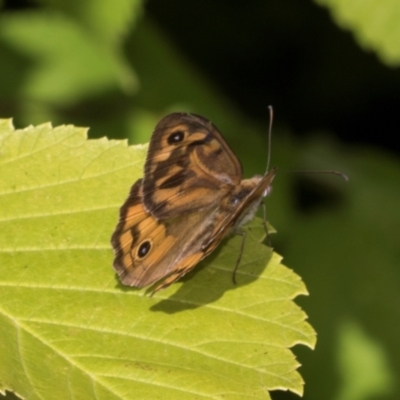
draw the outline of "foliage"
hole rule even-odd
[[[383,2],[376,2],[372,0],[355,0],[351,1],[339,0],[318,0],[319,3],[328,7],[338,24],[343,27],[352,31],[360,45],[369,50],[375,51],[382,61],[392,66],[398,66],[400,63],[400,50],[398,45],[400,37],[400,26],[398,22],[400,17],[400,6],[399,2],[391,0],[387,0]]]
[[[399,210],[398,206],[400,165],[398,159],[377,149],[339,145],[318,118],[329,113],[336,120],[340,114],[347,125],[353,115],[377,93],[398,93],[400,80],[397,71],[375,62],[375,57],[391,67],[398,65],[398,1],[341,1],[293,2],[280,0],[265,2],[264,12],[256,14],[268,31],[251,43],[245,34],[252,29],[253,20],[238,20],[234,44],[229,41],[233,34],[225,28],[235,2],[212,2],[220,38],[224,38],[233,55],[221,61],[207,54],[214,39],[203,42],[203,58],[240,86],[229,74],[248,49],[265,47],[270,61],[296,68],[278,85],[278,95],[293,101],[293,114],[284,114],[278,104],[274,129],[272,160],[279,168],[272,195],[268,198],[268,217],[279,232],[272,240],[273,245],[285,258],[285,262],[303,277],[311,294],[310,298],[296,300],[307,312],[318,334],[318,345],[314,353],[297,346],[295,351],[303,365],[301,373],[306,382],[305,399],[366,400],[372,397],[388,400],[397,399],[400,393],[396,378],[400,373],[399,321],[400,281],[398,242]],[[165,31],[156,24],[147,4],[136,0],[105,1],[37,0],[31,8],[3,11],[0,16],[0,117],[13,117],[17,128],[52,121],[53,125],[69,123],[90,127],[90,137],[127,138],[133,143],[146,143],[158,118],[173,110],[187,110],[202,114],[214,121],[237,153],[248,176],[263,172],[266,158],[266,129],[221,94],[220,83],[202,71],[200,64],[188,60],[188,50],[176,46]],[[108,266],[112,259],[107,239],[115,221],[115,214],[140,166],[134,164],[134,152],[144,153],[144,148],[131,149],[105,139],[73,147],[73,159],[84,161],[83,152],[95,162],[81,164],[65,157],[67,152],[54,153],[53,157],[59,156],[59,169],[42,169],[40,174],[29,168],[35,156],[19,158],[24,174],[13,176],[13,169],[1,175],[1,184],[8,189],[0,201],[7,201],[7,209],[2,208],[6,251],[0,253],[7,261],[0,270],[3,277],[1,295],[9,298],[1,305],[12,311],[3,327],[9,340],[22,331],[26,340],[34,327],[43,329],[45,322],[32,319],[43,309],[58,321],[60,317],[83,319],[85,314],[76,313],[86,296],[100,297],[93,303],[94,317],[101,317],[104,295],[110,299],[97,333],[125,309],[137,316],[137,302],[156,302],[117,287]],[[66,262],[72,270],[40,270],[40,263],[34,264],[42,274],[36,275],[27,268],[20,275],[10,278],[8,267],[16,265],[11,255],[17,243],[21,257],[61,257],[70,244],[71,237],[61,232],[76,232],[74,255],[87,253],[85,274],[72,257],[52,260],[57,267]],[[289,129],[297,112],[303,113],[302,105],[314,113],[312,119],[321,129],[298,142]],[[295,178],[282,170],[332,168],[344,171],[351,177],[348,184],[325,176],[315,179]],[[202,268],[183,284],[177,284],[159,296],[184,296],[184,288],[206,279],[213,269],[206,263],[207,268]],[[71,177],[83,172],[82,187],[72,181],[61,186],[76,185],[64,198],[45,182],[59,182],[60,171]],[[196,15],[202,10],[194,4],[188,23],[200,40],[205,40],[212,27],[197,24]],[[99,363],[81,352],[79,365],[90,365],[97,375],[110,368],[111,358]],[[30,362],[49,352],[48,341],[39,341],[34,335],[29,337],[43,353],[34,354],[21,346]],[[266,282],[261,278],[234,290],[224,290],[219,302]],[[20,193],[34,196],[45,189],[51,197],[31,198],[21,210],[21,199],[15,203],[10,199]],[[56,295],[61,306],[35,297],[38,290]],[[163,320],[181,318],[186,312],[168,313],[152,312]],[[378,113],[379,136],[398,128],[389,127]],[[32,278],[37,290],[16,283],[24,274]],[[70,334],[80,338],[72,342],[78,351],[84,332],[71,327]],[[207,303],[190,311],[196,313],[217,312]],[[56,349],[68,347],[54,336],[58,326],[49,334]],[[10,189],[11,179],[23,178],[26,186]],[[318,207],[310,208],[307,202],[313,193],[320,198]],[[59,293],[51,289],[62,276],[70,284],[61,286]],[[167,18],[172,19],[179,4],[171,0]],[[15,154],[28,154],[33,143],[26,142]],[[125,303],[119,302],[112,315],[110,305],[121,297],[130,299]],[[125,320],[122,329],[129,329],[141,321]],[[296,58],[285,58],[290,47],[295,47]],[[334,24],[323,18],[323,10],[329,10]],[[95,172],[107,167],[111,173],[95,177]],[[298,34],[300,25],[308,28],[306,37]],[[255,72],[258,64],[256,58],[247,63]],[[21,325],[22,319],[32,323],[30,331]],[[33,251],[39,245],[47,249],[43,254]],[[44,224],[40,230],[32,229],[35,221]],[[81,288],[97,285],[91,294]],[[249,103],[254,93],[247,90],[245,97]],[[57,362],[70,364],[53,352]],[[298,188],[307,194],[305,206]],[[79,233],[78,215],[85,226]],[[81,301],[77,304],[69,297],[69,292]],[[290,42],[281,32],[293,33]],[[23,222],[33,223],[22,233]],[[89,379],[72,373],[71,379]],[[286,393],[278,395],[280,399],[293,398]],[[277,45],[274,53],[268,43],[272,41]],[[0,385],[6,386],[6,380],[0,375]],[[243,18],[248,15],[245,10],[240,2]],[[98,186],[98,181],[103,181],[103,193]],[[98,288],[110,288],[103,295]],[[5,371],[20,374],[21,369]],[[93,320],[86,313],[87,325]],[[352,34],[340,33],[343,27]],[[272,71],[270,85],[276,80]],[[369,380],[359,379],[368,373]],[[43,359],[51,365],[53,358]],[[29,239],[22,248],[22,239]],[[146,374],[145,366],[137,364]],[[124,164],[130,168],[118,170]]]

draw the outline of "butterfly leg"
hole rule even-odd
[[[232,278],[233,283],[236,284],[236,273],[239,266],[244,249],[244,245],[246,240],[247,233],[245,231],[242,230],[234,232],[242,237],[242,240],[240,250],[239,256],[238,256],[235,267],[233,271]]]

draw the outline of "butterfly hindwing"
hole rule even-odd
[[[151,214],[147,212],[142,203],[142,196],[143,188],[141,178],[133,185],[130,195],[121,209],[119,223],[112,237],[112,244],[115,250],[114,266],[122,283],[129,286],[144,287],[162,279],[167,278],[156,290],[167,286],[191,270],[209,251],[203,248],[202,244],[208,241],[219,221],[218,215],[211,216],[210,210],[190,214],[184,218],[180,217],[171,218],[161,223]]]

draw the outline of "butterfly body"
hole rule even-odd
[[[151,139],[144,170],[144,177],[135,183],[128,198],[120,210],[120,220],[111,240],[115,253],[114,266],[122,283],[130,286],[143,287],[163,280],[155,290],[156,291],[168,286],[188,272],[203,258],[212,252],[226,235],[238,231],[243,224],[252,219],[259,206],[262,199],[269,193],[276,170],[272,169],[263,176],[256,176],[250,179],[242,179],[242,169],[238,160],[228,146],[215,126],[208,120],[197,115],[182,113],[173,113],[163,118],[157,125]]]

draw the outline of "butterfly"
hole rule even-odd
[[[241,226],[253,218],[262,200],[271,191],[271,185],[276,173],[276,167],[266,172],[264,176],[257,175],[249,179],[243,179],[242,168],[238,159],[226,143],[218,129],[209,120],[196,114],[180,113],[172,113],[162,118],[156,126],[151,138],[144,168],[144,176],[135,182],[127,199],[120,210],[120,218],[111,239],[115,254],[114,267],[122,284],[140,288],[158,283],[152,294],[168,286],[193,269],[199,262],[216,248],[223,238],[231,233],[242,233]]]

